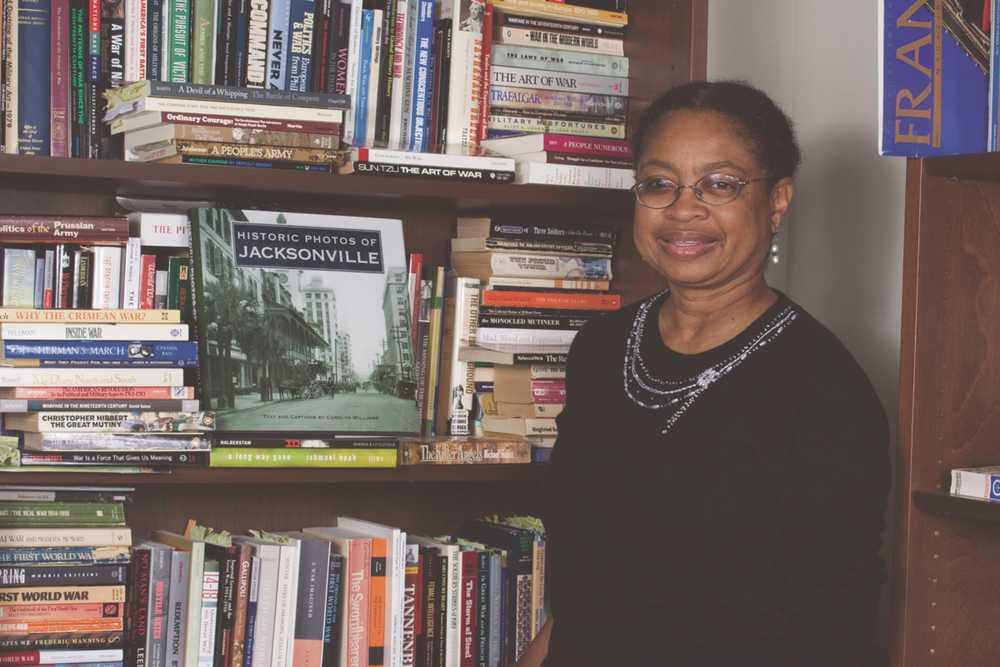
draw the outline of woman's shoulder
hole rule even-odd
[[[628,304],[616,311],[603,312],[591,318],[582,328],[574,340],[573,348],[596,346],[603,347],[609,343],[619,341],[623,343],[629,333],[639,311],[643,306],[661,298],[664,293],[659,293]]]

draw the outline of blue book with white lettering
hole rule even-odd
[[[355,125],[354,129],[355,145],[363,145],[367,130],[369,83],[371,74],[372,41],[374,33],[374,10],[364,9],[362,13],[361,46],[359,56],[357,95],[357,101],[355,105]]]
[[[44,362],[106,362],[145,365],[168,365],[176,367],[192,367],[197,365],[198,353],[197,342],[130,342],[108,341],[2,341],[3,359],[32,359]]]
[[[914,157],[982,152],[987,150],[989,123],[990,30],[983,2],[940,0],[882,0],[879,4],[880,62],[880,102],[879,133],[881,154]]]
[[[419,0],[415,38],[416,45],[414,61],[412,65],[416,71],[413,80],[413,101],[410,112],[410,135],[408,145],[408,151],[427,152],[429,145],[428,137],[430,109],[433,90],[433,66],[434,0]]]
[[[266,80],[266,87],[272,89],[287,90],[287,80],[290,44],[290,37],[289,33],[290,23],[291,0],[272,0],[270,7],[270,13],[268,29],[269,34],[268,47],[268,68]]]
[[[315,5],[315,0],[290,0],[290,30],[288,64],[287,89],[296,92],[309,92],[311,88],[312,72],[313,27],[316,20]]]
[[[51,5],[50,0],[18,0],[18,65],[19,69],[18,104],[18,152],[23,155],[50,155],[50,57]]]

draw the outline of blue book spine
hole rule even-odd
[[[269,35],[268,48],[268,70],[266,87],[281,90],[287,90],[290,14],[291,0],[273,0],[271,5],[268,31]]]
[[[50,0],[18,0],[18,56],[19,78],[18,97],[18,153],[26,155],[50,155],[50,17],[51,5]]]
[[[248,597],[244,638],[244,654],[243,667],[253,667],[253,651],[255,639],[255,627],[257,618],[260,577],[261,558],[254,556],[252,559],[250,588]]]
[[[97,558],[97,551],[105,547],[6,547],[0,550],[0,565],[42,563],[59,563],[82,564],[110,563],[117,564],[130,562],[127,553],[111,558]]]
[[[316,19],[315,7],[315,0],[291,0],[290,19],[290,31],[288,65],[288,90],[298,92],[309,92],[311,87],[312,73],[312,56],[314,27]]]
[[[412,98],[409,127],[411,128],[408,146],[409,151],[426,151],[428,143],[429,113],[432,95],[433,77],[432,59],[434,26],[434,0],[419,0],[415,40],[415,56],[413,65],[416,71],[413,81]]]
[[[362,13],[361,45],[359,59],[357,98],[355,105],[355,126],[354,131],[355,145],[363,145],[367,129],[368,105],[368,83],[371,73],[372,42],[374,31],[374,10],[365,10]]]
[[[152,342],[78,341],[68,341],[3,341],[3,356],[8,359],[37,359],[43,361],[54,361],[141,362],[146,361],[169,362],[187,366],[196,364],[198,355],[198,342]]]
[[[233,66],[234,76],[237,82],[246,82],[246,73],[248,42],[249,18],[249,0],[237,0],[234,19],[235,25],[234,62]]]
[[[163,39],[163,0],[147,0],[147,36],[146,43],[147,47],[146,60],[147,64],[146,71],[146,80],[157,81],[161,79],[162,67]]]
[[[326,612],[324,620],[323,643],[323,656],[322,663],[323,667],[337,667],[340,663],[339,657],[340,635],[342,623],[340,605],[344,557],[336,553],[331,553],[329,563],[326,605]]]
[[[883,0],[881,7],[882,58],[881,85],[880,154],[913,157],[984,152],[988,143],[990,37],[982,28],[982,2],[978,11],[960,12],[957,3],[941,2],[940,12],[935,12],[935,3],[915,3],[911,0]]]

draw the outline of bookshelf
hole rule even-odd
[[[1000,450],[1000,195],[1000,154],[910,160],[907,171],[899,438],[897,457],[896,546],[893,580],[892,666],[958,665],[977,667],[996,664],[1000,643],[994,621],[1000,606],[994,592],[1000,588],[1000,505],[947,497],[949,469],[996,464]]]
[[[586,221],[619,226],[621,240],[615,262],[615,288],[629,302],[658,290],[661,282],[640,261],[631,243],[631,192],[569,188],[440,182],[371,176],[345,176],[236,169],[0,155],[0,214],[48,214],[109,215],[118,211],[116,196],[208,201],[250,207],[336,214],[363,214],[403,218],[408,251],[424,252],[426,264],[445,264],[457,214],[491,216],[496,218]],[[0,484],[90,484],[136,486],[135,501],[128,510],[130,524],[142,537],[155,527],[182,531],[185,519],[192,516],[209,525],[239,531],[249,528],[285,529],[330,523],[336,515],[352,515],[397,525],[416,532],[453,532],[465,519],[484,513],[536,513],[543,466],[414,467],[389,470],[194,469],[154,476],[71,473],[0,473]],[[630,58],[631,120],[669,86],[706,76],[707,0],[630,0],[626,53]]]

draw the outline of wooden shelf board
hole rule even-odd
[[[0,155],[0,183],[2,188],[179,199],[203,199],[221,202],[264,202],[292,195],[329,201],[358,202],[373,199],[405,204],[430,205],[463,210],[509,208],[544,208],[630,215],[634,199],[630,191],[532,185],[486,184],[358,175],[343,176],[275,170],[258,170],[247,168],[141,163],[128,163],[123,161]]]
[[[1000,503],[971,498],[953,496],[946,492],[938,491],[913,491],[913,499],[917,507],[926,512],[944,516],[970,519],[993,522],[1000,522]]]
[[[120,474],[73,472],[0,472],[0,484],[23,485],[97,485],[130,486],[281,484],[399,483],[434,483],[505,482],[536,482],[542,480],[546,468],[545,464],[506,464],[502,465],[474,465],[456,466],[440,465],[412,466],[384,469],[195,468],[187,469],[179,468],[168,474]]]
[[[1000,181],[1000,153],[974,154],[927,158],[924,159],[925,169],[929,175],[938,177],[988,181]]]

